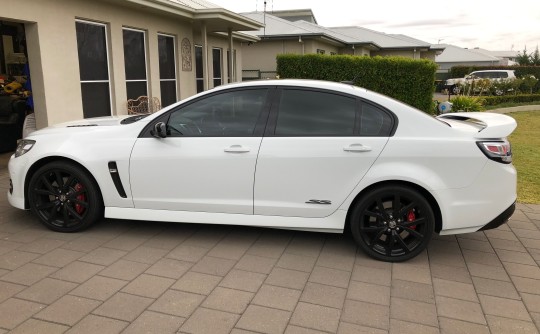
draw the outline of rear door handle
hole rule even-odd
[[[229,147],[224,149],[225,152],[232,153],[246,153],[250,151],[250,149],[251,148],[240,145],[232,145]]]
[[[368,152],[372,150],[371,147],[362,145],[363,144],[350,144],[352,145],[343,148],[344,151],[351,152]]]

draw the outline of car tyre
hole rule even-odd
[[[350,218],[350,225],[352,234],[359,247],[368,255],[378,260],[389,262],[399,262],[408,260],[415,257],[426,248],[432,236],[435,224],[435,216],[429,203],[422,194],[410,187],[399,185],[387,185],[370,190],[354,206]]]
[[[457,85],[455,85],[451,87],[451,92],[455,95],[459,95],[461,91],[461,88]]]
[[[39,218],[44,225],[52,230],[60,232],[77,232],[85,229],[103,217],[103,201],[99,188],[94,180],[85,170],[71,163],[63,161],[55,161],[47,164],[38,169],[32,176],[29,183],[28,194],[30,208]]]

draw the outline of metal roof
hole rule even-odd
[[[301,20],[292,22],[275,16],[269,13],[259,12],[240,13],[247,17],[265,24],[265,28],[263,28],[258,31],[251,31],[246,33],[257,35],[262,38],[267,37],[306,36],[323,36],[340,43],[352,45],[368,44],[380,48],[405,48],[409,49],[418,48],[430,48],[432,44],[404,35],[391,35],[356,26],[340,27],[324,27],[314,23]]]
[[[439,63],[449,62],[453,63],[458,62],[498,62],[500,59],[494,56],[483,53],[484,52],[475,51],[475,49],[470,49],[462,48],[457,46],[446,44],[442,44],[445,48],[443,52],[440,55],[436,56],[436,62]]]

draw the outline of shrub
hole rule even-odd
[[[353,81],[357,85],[389,96],[411,105],[426,112],[432,112],[432,96],[434,89],[434,82],[437,65],[432,61],[425,59],[416,60],[402,57],[367,57],[343,55],[321,55],[317,54],[299,55],[286,54],[277,56],[277,70],[280,78],[294,78],[313,79],[333,81]]]
[[[540,105],[540,94],[522,94],[518,95],[514,95],[492,96],[483,97],[485,106],[490,105],[496,105],[504,103],[519,103],[538,102]]]
[[[484,103],[484,98],[460,95],[450,99],[450,101],[453,105],[452,110],[456,112],[468,112],[481,111],[485,109],[483,107]]]

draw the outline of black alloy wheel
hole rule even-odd
[[[32,176],[29,184],[28,195],[31,209],[40,219],[43,224],[54,231],[65,232],[76,232],[86,228],[101,218],[103,214],[103,201],[97,185],[93,179],[81,168],[68,162],[59,161],[49,163],[41,167]]]
[[[416,256],[426,248],[431,238],[435,224],[434,213],[429,203],[417,190],[401,185],[387,185],[370,191],[357,203],[353,209],[350,222],[352,233],[358,245],[370,256],[376,259],[389,262],[396,262],[405,261]]]

